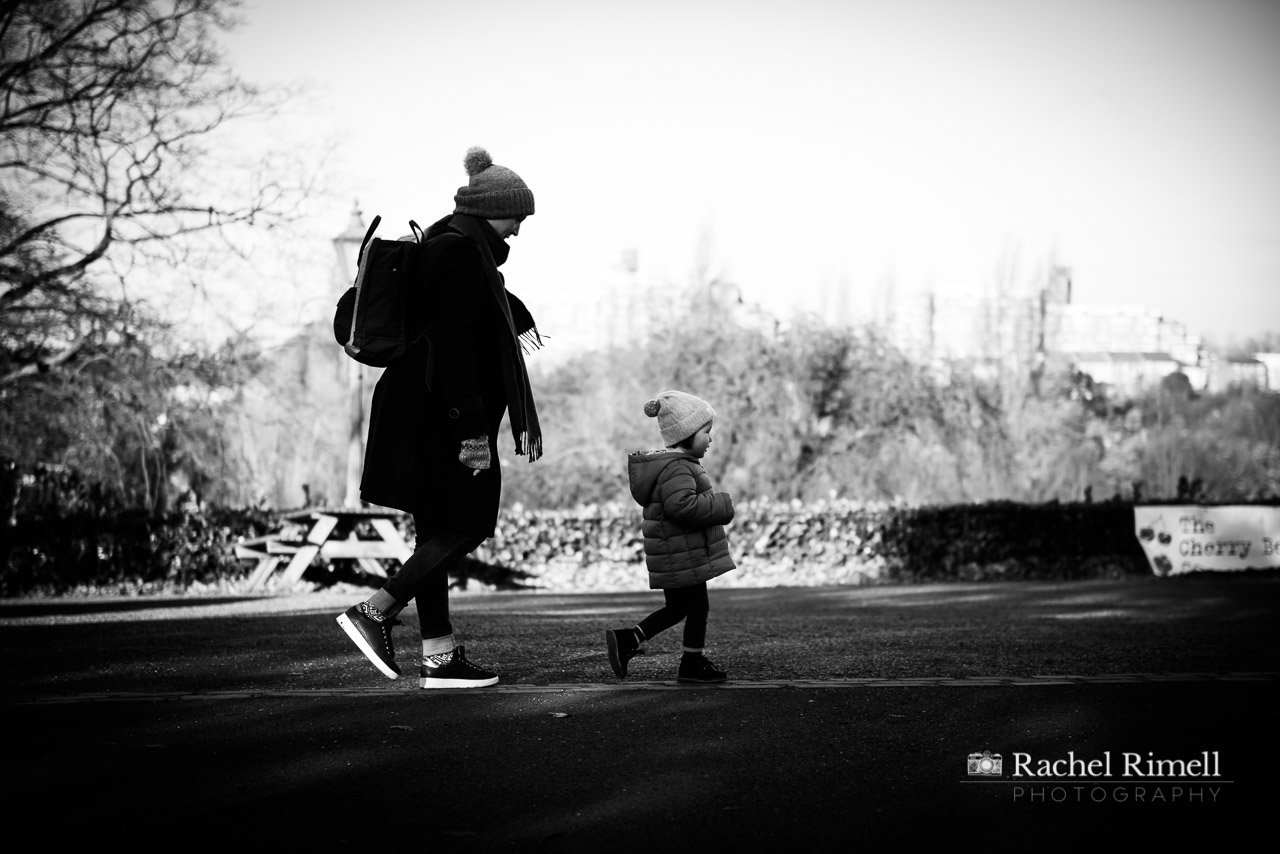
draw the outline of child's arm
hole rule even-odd
[[[695,477],[691,470],[683,464],[676,464],[668,467],[659,480],[658,491],[666,517],[683,527],[692,530],[727,524],[732,521],[734,513],[731,496],[725,492],[715,492],[697,493]]]

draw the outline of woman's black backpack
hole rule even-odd
[[[408,293],[412,287],[422,287],[422,266],[426,243],[422,228],[413,219],[409,222],[413,239],[389,240],[372,237],[382,218],[375,216],[363,240],[357,262],[358,269],[355,284],[345,292],[338,302],[334,319],[334,336],[350,357],[364,364],[384,368],[403,355],[409,344],[406,326]]]

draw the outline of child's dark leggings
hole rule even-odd
[[[703,582],[689,587],[666,589],[664,593],[666,604],[640,622],[639,627],[647,640],[684,619],[683,644],[687,649],[704,649],[705,643],[709,604],[707,584]]]

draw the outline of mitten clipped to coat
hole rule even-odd
[[[476,438],[467,439],[462,442],[459,457],[460,462],[473,470],[473,475],[479,475],[481,471],[489,469],[491,464],[489,441],[487,434],[483,434]]]

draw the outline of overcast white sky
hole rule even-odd
[[[385,221],[381,236],[398,237],[409,217],[425,224],[451,211],[466,148],[477,143],[524,178],[536,194],[537,212],[514,241],[507,282],[531,304],[591,292],[617,268],[623,250],[636,249],[645,276],[679,283],[692,275],[700,241],[710,240],[712,267],[776,313],[830,306],[835,288],[849,289],[851,306],[863,311],[923,288],[948,293],[988,289],[1001,260],[1016,254],[1026,275],[1052,257],[1073,270],[1077,302],[1149,306],[1220,342],[1280,328],[1280,4],[1272,0],[541,0],[361,0],[246,0],[243,27],[226,41],[234,67],[251,82],[307,82],[311,101],[289,121],[288,132],[337,141],[332,206],[316,213],[316,232],[331,235],[344,228],[353,198]]]

